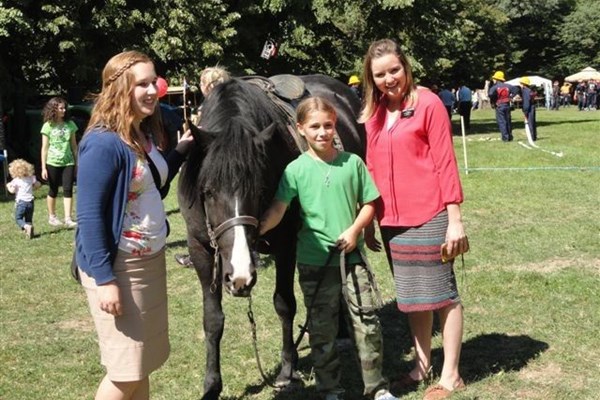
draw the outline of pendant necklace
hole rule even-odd
[[[326,173],[324,175],[324,179],[323,181],[326,187],[329,187],[331,183],[331,174],[333,166],[333,163],[337,157],[337,150],[335,157],[330,161],[332,162],[327,162],[321,159],[314,159],[313,157],[313,161],[319,166],[318,168],[322,170],[321,164],[325,163],[324,164],[328,165]]]
[[[325,176],[324,181],[326,187],[329,187],[331,182],[330,179],[330,175],[332,170],[332,166],[334,165],[328,163],[329,165],[327,172]]]

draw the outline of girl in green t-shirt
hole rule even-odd
[[[49,188],[47,199],[47,204],[49,216],[49,224],[53,226],[62,226],[63,222],[56,216],[56,200],[58,189],[62,181],[64,209],[64,225],[68,228],[74,228],[77,224],[71,219],[72,209],[73,185],[75,176],[77,147],[76,139],[77,125],[67,117],[67,101],[60,97],[54,97],[47,102],[43,110],[43,117],[44,123],[41,130],[42,137],[41,160],[41,177],[48,182]]]
[[[337,116],[334,106],[324,98],[312,97],[302,101],[297,107],[297,128],[308,144],[308,150],[286,167],[273,202],[260,220],[260,231],[261,235],[278,225],[292,199],[299,199],[302,224],[297,240],[297,260],[300,286],[304,295],[304,302],[310,315],[308,328],[312,359],[314,364],[317,390],[325,400],[338,400],[343,398],[344,389],[340,386],[340,363],[335,344],[339,326],[340,301],[344,283],[347,294],[348,315],[354,329],[356,346],[359,355],[365,395],[374,400],[393,400],[398,399],[388,391],[388,380],[382,376],[383,349],[380,323],[377,317],[369,273],[361,256],[353,250],[363,248],[362,230],[372,221],[375,212],[374,201],[380,196],[363,162],[357,155],[337,150],[334,146],[335,129]],[[347,254],[345,269],[340,268],[340,260],[335,258],[328,262],[328,253],[331,245]],[[346,272],[345,284],[341,277],[342,270]]]

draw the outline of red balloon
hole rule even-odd
[[[162,77],[158,77],[156,83],[158,93],[158,97],[160,98],[164,97],[167,93],[168,88],[168,84],[166,80]]]

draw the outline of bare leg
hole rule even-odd
[[[123,382],[115,382],[110,380],[107,375],[104,377],[100,384],[96,393],[95,400],[134,400],[133,396],[140,386],[148,385],[148,377],[141,381]],[[143,399],[141,396],[139,399]],[[136,400],[139,398],[135,397]]]
[[[413,369],[410,373],[410,376],[417,381],[423,380],[426,376],[431,364],[431,340],[433,320],[433,312],[429,311],[424,311],[422,312],[412,312],[408,314],[409,325],[411,330],[412,337],[415,348],[415,365]]]
[[[47,196],[47,205],[49,216],[54,215],[56,215],[56,198],[53,198],[49,196]]]
[[[439,383],[448,389],[452,390],[457,384],[460,379],[460,374],[458,369],[462,345],[463,325],[463,309],[462,304],[456,303],[444,308],[439,311],[439,315],[443,338],[443,343],[444,359],[442,371]]]
[[[64,216],[65,220],[67,220],[71,219],[72,209],[72,197],[65,197],[63,198],[64,206]]]

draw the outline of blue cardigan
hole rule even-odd
[[[78,266],[95,280],[97,285],[105,284],[115,279],[112,269],[117,252],[122,230],[130,183],[137,156],[133,150],[121,140],[117,134],[103,129],[95,129],[85,134],[79,146],[77,190],[77,202],[76,261]],[[167,159],[169,170],[167,182],[161,189],[161,195],[166,196],[170,180],[174,177],[186,157],[173,150]]]

